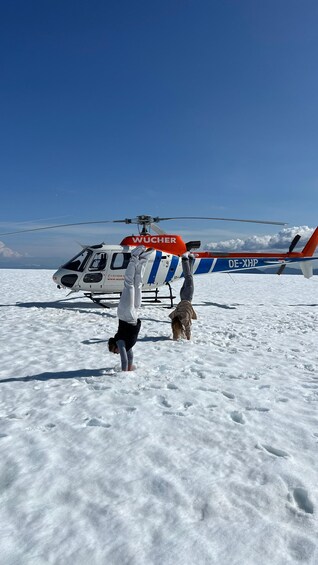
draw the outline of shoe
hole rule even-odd
[[[189,256],[189,261],[190,271],[193,272],[194,263],[195,261],[195,257],[194,255],[190,253]]]
[[[144,247],[145,250],[141,252],[140,256],[139,254],[139,259],[142,260],[142,259],[147,260],[148,260],[150,256],[154,250],[155,249],[151,248],[145,249]]]
[[[140,257],[141,254],[146,251],[146,247],[144,246],[137,246],[139,247],[135,247],[131,252],[131,256],[134,257]]]

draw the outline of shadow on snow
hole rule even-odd
[[[81,378],[98,377],[103,377],[111,375],[113,376],[114,372],[114,369],[109,367],[110,368],[94,369],[81,369],[72,371],[50,372],[46,372],[34,375],[23,377],[14,377],[0,380],[0,384],[2,383],[21,382],[44,381],[52,380]]]

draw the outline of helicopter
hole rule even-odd
[[[277,274],[281,275],[287,265],[298,263],[304,276],[309,279],[313,274],[312,261],[318,258],[313,256],[318,243],[318,226],[300,253],[293,251],[300,238],[299,234],[294,237],[286,253],[248,253],[199,251],[201,241],[184,242],[180,235],[165,233],[157,224],[162,221],[173,220],[213,220],[281,225],[287,225],[282,222],[230,218],[182,217],[155,217],[148,215],[140,215],[134,218],[65,224],[21,230],[9,234],[71,226],[115,222],[122,222],[128,225],[134,224],[138,225],[138,234],[125,237],[118,246],[103,243],[83,246],[80,252],[60,267],[53,275],[53,280],[57,287],[69,290],[69,294],[81,292],[95,303],[105,307],[105,301],[111,300],[123,290],[125,272],[131,255],[131,251],[134,247],[142,245],[153,250],[146,266],[143,283],[143,299],[159,303],[163,299],[169,299],[172,308],[174,298],[171,283],[183,277],[181,257],[187,250],[194,256],[193,274],[198,275],[224,272],[228,273],[246,271],[253,269],[277,267]],[[169,294],[159,296],[159,290],[166,285],[169,289]]]

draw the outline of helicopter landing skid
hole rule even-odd
[[[168,308],[173,308],[173,301],[175,297],[173,294],[171,286],[169,283],[165,283],[169,288],[169,296],[163,296],[159,295],[159,289],[157,288],[153,290],[142,291],[142,301],[147,302],[156,303],[160,303],[164,300],[170,300],[170,306],[165,306]],[[85,292],[84,295],[98,305],[105,308],[109,308],[110,307],[102,302],[109,300],[114,302],[114,298],[120,297],[120,293],[116,293],[107,296],[103,295],[98,295],[90,293]],[[149,296],[145,296],[146,293]]]
[[[154,303],[161,303],[162,300],[170,300],[170,306],[167,307],[169,308],[173,308],[173,300],[175,297],[172,292],[172,290],[171,285],[167,282],[168,283],[164,283],[169,287],[169,295],[167,296],[161,296],[158,294],[159,290],[157,287],[155,290],[143,291],[142,296],[142,300]],[[145,296],[145,294],[147,294],[154,293],[154,296]]]

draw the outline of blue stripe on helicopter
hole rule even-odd
[[[254,268],[259,268],[264,266],[265,262],[262,258],[254,260],[253,258],[253,262],[242,258],[237,259],[233,259],[217,258],[213,271],[216,272],[227,272],[244,270],[248,270]],[[273,266],[277,265],[277,262],[272,264]]]
[[[151,271],[148,279],[147,284],[151,284],[155,282],[156,275],[157,275],[160,264],[160,263],[162,256],[162,252],[160,251],[156,251],[156,254]]]
[[[313,258],[285,258],[283,261],[279,258],[274,258],[270,259],[265,257],[263,258],[243,258],[238,258],[228,259],[218,258],[213,269],[213,272],[232,272],[244,270],[249,270],[255,268],[278,267],[283,264],[294,263],[299,263],[303,261],[309,261]],[[205,261],[208,259],[201,259],[201,261]]]
[[[204,274],[209,273],[212,267],[214,260],[214,259],[205,258],[201,258],[198,266],[195,271],[195,274]]]
[[[231,267],[228,259],[222,259],[218,258],[215,265],[214,270],[214,272],[221,272],[231,270],[235,270],[234,264],[233,267]]]
[[[166,277],[165,282],[169,282],[173,277],[175,274],[177,267],[179,263],[179,257],[173,255],[172,258],[168,272]]]

